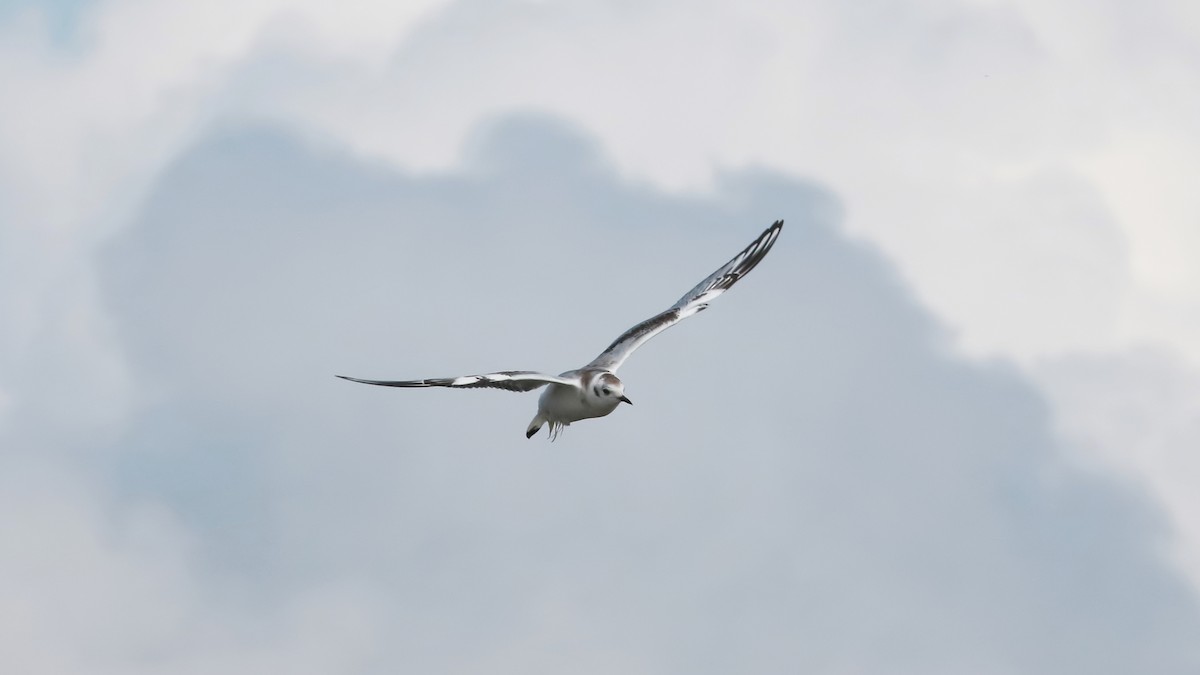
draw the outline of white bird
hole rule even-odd
[[[576,421],[609,415],[622,402],[633,404],[624,394],[624,384],[616,375],[617,370],[634,350],[656,335],[686,318],[706,309],[709,303],[728,289],[757,265],[771,249],[781,230],[784,221],[775,222],[741,252],[689,291],[667,310],[628,329],[597,357],[584,367],[554,376],[532,371],[506,371],[457,377],[399,381],[368,380],[338,375],[342,379],[379,386],[404,387],[494,388],[520,392],[528,392],[549,385],[540,397],[537,412],[527,428],[526,435],[530,439],[545,423],[550,425],[550,440],[556,439],[562,428]]]

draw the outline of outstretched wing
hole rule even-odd
[[[659,333],[682,320],[706,308],[711,301],[720,295],[755,267],[771,249],[781,230],[784,221],[778,220],[769,227],[754,241],[731,260],[701,282],[677,301],[672,307],[657,315],[632,327],[619,337],[588,366],[616,371],[634,350]]]
[[[577,386],[577,380],[543,374],[531,371],[502,371],[493,373],[446,378],[438,378],[403,381],[385,381],[361,379],[338,375],[337,377],[355,382],[381,386],[413,388],[427,387],[474,388],[494,388],[517,392],[531,391],[552,383]]]

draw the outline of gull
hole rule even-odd
[[[338,375],[342,379],[365,384],[407,388],[444,387],[465,389],[494,388],[517,392],[526,392],[547,387],[540,397],[537,412],[527,428],[525,437],[532,438],[545,424],[549,425],[549,439],[555,440],[563,428],[577,421],[605,416],[613,412],[620,403],[633,404],[624,392],[624,385],[615,372],[637,348],[666,329],[707,308],[709,303],[727,290],[759,264],[772,247],[781,231],[783,220],[777,220],[743,250],[685,294],[670,308],[628,329],[586,366],[554,376],[533,371],[502,371],[484,374],[454,377],[396,381],[370,380]]]

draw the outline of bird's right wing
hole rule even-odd
[[[338,375],[337,377],[354,382],[382,386],[411,388],[434,387],[465,388],[494,388],[517,392],[528,392],[550,384],[560,384],[579,387],[579,380],[548,375],[532,371],[503,371],[493,373],[455,377],[400,381],[386,381],[361,379]]]

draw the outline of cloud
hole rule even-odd
[[[1200,478],[1200,463],[1192,450],[1200,441],[1200,376],[1168,351],[1145,348],[1116,354],[1081,354],[1044,361],[1035,372],[1038,382],[1054,407],[1056,428],[1076,446],[1080,459],[1117,475],[1145,490],[1163,505],[1175,534],[1171,541],[1172,560],[1194,580],[1200,580],[1200,502],[1193,487]]]
[[[401,173],[270,128],[229,128],[199,143],[164,174],[138,218],[102,257],[105,297],[138,390],[152,394],[111,449],[118,501],[159,505],[194,539],[191,578],[201,599],[241,590],[250,616],[281,618],[322,588],[369,589],[335,596],[371,639],[341,658],[346,635],[327,626],[301,634],[309,652],[366,664],[365,670],[621,670],[631,672],[974,672],[1187,672],[1195,667],[1196,604],[1186,587],[1157,557],[1164,526],[1136,496],[1069,462],[1038,392],[1010,367],[962,362],[883,257],[837,230],[841,205],[824,189],[757,169],[725,173],[711,195],[671,195],[620,177],[594,142],[560,121],[524,116],[497,120],[477,135],[462,169],[440,174]],[[591,358],[621,329],[663,307],[780,215],[789,223],[770,258],[710,311],[651,341],[621,371],[638,405],[603,420],[578,423],[555,446],[522,438],[534,399],[494,392],[385,391],[334,380],[332,374],[423,377],[505,368],[568,369]],[[184,669],[208,652],[172,652],[166,664]],[[247,646],[255,628],[233,621],[230,642]],[[284,658],[271,643],[257,659]]]
[[[1188,149],[1200,143],[1182,112],[1194,109],[1190,45],[1176,4],[1156,3],[1134,18],[1115,8],[958,2],[896,4],[870,11],[848,11],[841,3],[756,3],[695,9],[692,4],[666,1],[631,5],[603,3],[455,3],[432,15],[383,68],[336,67],[281,44],[267,51],[260,66],[237,71],[225,93],[229,107],[338,138],[363,154],[414,170],[444,170],[452,166],[469,131],[494,114],[533,109],[566,117],[600,138],[620,171],[673,191],[708,188],[723,169],[760,165],[817,178],[847,197],[847,228],[885,248],[926,303],[954,328],[957,345],[976,355],[1000,354],[1025,360],[1080,349],[1114,349],[1135,340],[1159,340],[1190,354],[1196,328],[1183,310],[1197,296],[1189,275],[1191,194],[1175,178],[1189,173]]]
[[[373,650],[376,638],[371,631],[372,596],[364,587],[333,583],[297,591],[270,611],[260,612],[241,602],[230,585],[216,584],[200,575],[193,560],[198,543],[165,505],[147,501],[121,501],[87,474],[66,464],[9,451],[0,460],[0,588],[5,598],[0,621],[9,639],[0,661],[6,671],[43,674],[252,672],[277,671],[318,673],[352,668]]]
[[[73,6],[67,14],[28,2],[0,16],[0,89],[7,93],[0,134],[0,473],[61,496],[62,513],[40,503],[11,508],[58,533],[44,543],[100,561],[95,581],[136,597],[125,633],[111,634],[113,662],[129,666],[144,625],[228,625],[174,650],[170,669],[279,669],[328,625],[303,619],[329,605],[333,625],[406,625],[390,595],[370,610],[379,563],[362,572],[331,551],[303,547],[314,523],[325,522],[322,539],[393,561],[408,554],[373,537],[371,508],[396,522],[397,459],[376,441],[377,419],[400,414],[391,432],[422,447],[442,438],[413,431],[426,419],[465,443],[495,444],[495,431],[525,424],[531,403],[501,398],[407,397],[402,405],[361,392],[350,407],[375,404],[353,431],[318,425],[282,433],[262,419],[313,418],[308,380],[278,383],[307,370],[373,371],[387,361],[398,375],[524,365],[552,369],[585,361],[620,328],[661,307],[641,289],[645,269],[661,269],[666,302],[744,242],[740,235],[704,236],[670,223],[769,220],[780,214],[750,209],[767,184],[796,187],[771,170],[817,179],[842,198],[839,205],[817,189],[800,203],[880,249],[895,263],[894,279],[898,331],[929,307],[929,334],[911,334],[910,342],[1018,359],[1053,406],[1045,425],[1068,437],[1047,442],[1167,509],[1171,537],[1152,522],[1146,537],[1189,569],[1196,535],[1187,492],[1191,365],[1200,333],[1196,307],[1193,167],[1196,155],[1195,9],[1191,3],[1159,1],[1128,9],[1075,2],[940,2],[848,9],[841,3],[754,3],[697,9],[694,3],[340,3],[270,0],[190,6],[117,0]],[[603,627],[564,591],[531,609],[522,634],[475,653],[480,662],[530,665],[540,639],[590,645],[576,636]],[[305,220],[197,171],[207,156],[258,190],[283,156],[313,175],[292,178],[311,198],[289,197],[318,218],[293,230],[259,229],[262,222]],[[395,235],[467,217],[444,198],[474,185],[540,205],[506,236],[488,212],[437,236]],[[140,232],[196,228],[192,249],[172,253],[176,271],[131,255],[129,273],[96,250],[136,221]],[[519,132],[486,132],[497,113],[544,110],[563,118],[559,142],[534,143],[553,158],[530,157]],[[639,387],[659,387],[701,363],[725,382],[721,362],[662,347],[659,357],[629,364]],[[165,611],[154,598],[205,597],[231,579],[274,590],[244,606]],[[761,322],[754,293],[741,289],[740,300],[684,330],[693,335]],[[561,254],[567,225],[594,234],[575,257],[588,260],[587,278],[609,280],[580,290],[573,270],[545,271]],[[329,244],[326,202],[344,203],[339,222],[374,222],[371,250]],[[677,396],[644,391],[626,420],[671,413],[678,428],[696,424]],[[64,608],[25,626],[50,642],[78,614],[85,635],[106,603],[76,613]],[[366,629],[364,642],[324,650],[342,669],[389,657]],[[350,439],[393,474],[325,462],[322,449]],[[493,269],[498,258],[511,292],[479,309],[476,269]],[[639,651],[593,651],[597,669],[631,671],[645,663]],[[297,516],[296,482],[316,475],[327,498]],[[844,330],[814,348],[871,352],[870,337]],[[453,330],[442,304],[420,304],[431,278],[458,299]],[[186,559],[165,581],[129,582],[120,570],[149,570]],[[846,365],[803,362],[829,387],[856,370]],[[115,535],[149,518],[153,553]],[[263,122],[258,131],[211,135],[214,120]],[[763,408],[737,411],[741,433],[759,435]],[[236,233],[179,209],[210,215],[223,199]],[[598,422],[577,443],[628,437]],[[630,201],[658,224],[651,230],[627,225]],[[301,569],[275,583],[276,559],[290,554]],[[295,297],[245,270],[256,267],[297,288]],[[364,317],[401,302],[416,319]],[[182,287],[196,304],[190,320],[171,303]],[[503,258],[458,257],[477,240]],[[330,316],[371,329],[328,334]],[[683,231],[701,263],[676,259]],[[256,328],[265,316],[285,320],[289,334]],[[81,652],[57,662],[59,671],[95,661]],[[76,588],[65,573],[28,586]],[[979,378],[1021,378],[985,363]],[[507,214],[516,208],[490,192],[482,201]],[[567,319],[557,309],[581,302],[590,311]],[[784,355],[791,349],[765,340],[749,343]],[[211,277],[229,258],[239,275]],[[594,347],[570,349],[582,335],[599,337]],[[154,294],[138,283],[143,277],[164,280]],[[17,546],[33,535],[16,519]],[[398,265],[421,272],[395,283]],[[437,417],[466,405],[470,418]],[[146,297],[120,296],[123,282]],[[667,454],[675,468],[695,458]],[[201,198],[197,184],[222,186]],[[401,359],[397,344],[421,349]],[[97,264],[110,287],[96,288]]]
[[[386,59],[394,43],[403,39],[435,2],[291,2],[284,0],[220,1],[197,4],[114,0],[101,3],[29,4],[0,15],[0,90],[5,91],[5,114],[0,121],[0,304],[6,320],[0,328],[0,387],[19,376],[27,351],[65,324],[77,325],[79,349],[106,359],[112,348],[94,302],[90,265],[95,246],[127,223],[157,172],[228,106],[222,103],[227,81],[267,44],[286,41],[294,52],[361,67]],[[70,33],[59,35],[58,16],[69,18]]]
[[[760,165],[818,178],[847,198],[847,228],[885,248],[923,299],[955,331],[956,341],[971,353],[1030,359],[1080,349],[1119,349],[1139,341],[1163,342],[1194,360],[1197,286],[1191,272],[1195,203],[1187,181],[1200,139],[1195,134],[1194,12],[1188,3],[1158,1],[1130,13],[1117,6],[1083,6],[1071,0],[1034,3],[938,2],[849,11],[839,2],[755,3],[704,8],[668,0],[640,4],[527,2],[347,3],[270,0],[189,6],[121,0],[81,9],[73,42],[57,45],[37,21],[12,19],[0,28],[0,84],[14,95],[0,128],[0,177],[13,188],[0,196],[0,211],[22,225],[15,245],[37,248],[42,265],[6,272],[8,285],[42,293],[57,275],[86,263],[90,245],[121,227],[160,167],[215,118],[266,119],[350,144],[357,152],[413,170],[446,170],[456,161],[469,130],[495,114],[532,108],[566,117],[599,137],[621,172],[673,190],[706,189],[723,169]],[[21,350],[38,330],[14,321],[0,339]],[[72,234],[64,239],[27,235],[24,228]],[[1015,277],[1038,291],[1011,288]]]

